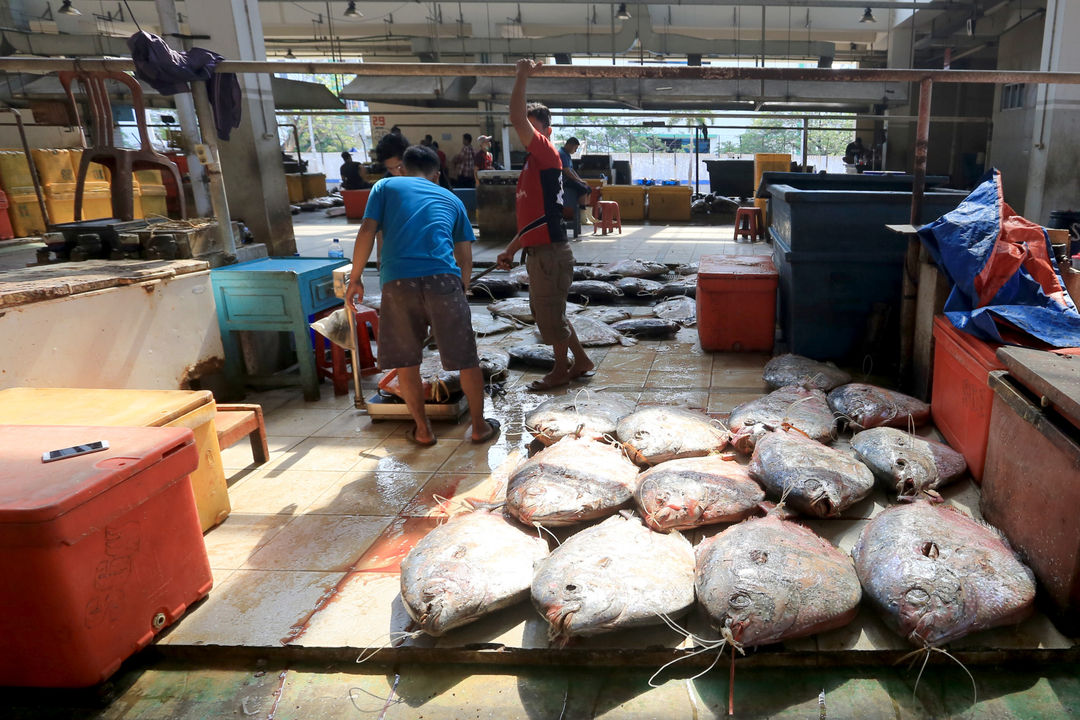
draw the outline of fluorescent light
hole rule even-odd
[[[862,23],[876,23],[877,19],[873,16],[871,7],[866,7],[863,15],[859,22]]]
[[[632,16],[630,14],[627,9],[627,4],[621,2],[615,15],[615,19],[623,21],[630,20]]]
[[[363,13],[357,10],[355,0],[349,0],[347,8],[344,13],[344,17],[363,17]]]

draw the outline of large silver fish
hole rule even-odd
[[[826,392],[838,386],[851,382],[851,375],[835,367],[803,356],[792,354],[784,354],[771,359],[766,365],[763,371],[763,378],[766,384],[773,389],[792,385],[821,390]]]
[[[696,302],[692,297],[680,296],[670,298],[657,303],[653,308],[653,314],[658,318],[675,321],[687,327],[696,325]]]
[[[614,282],[614,285],[622,291],[624,295],[629,298],[642,297],[653,297],[660,289],[664,287],[664,283],[658,281],[645,278],[631,277],[625,277]]]
[[[640,474],[635,499],[647,525],[656,531],[684,530],[709,524],[738,522],[750,516],[764,498],[764,493],[759,485],[751,479],[744,465],[719,455],[679,459],[664,462]]]
[[[863,383],[850,383],[836,388],[828,393],[828,403],[831,409],[848,425],[858,430],[884,426],[906,429],[910,426],[920,427],[930,420],[930,406],[916,398],[894,391]]]
[[[656,406],[643,408],[621,419],[617,427],[617,438],[623,445],[631,459],[640,465],[647,466],[679,458],[703,456],[723,450],[728,441],[729,435],[720,425],[704,413],[667,406]]]
[[[669,274],[669,268],[663,264],[644,260],[629,259],[612,262],[600,268],[605,272],[620,277],[632,277],[653,278]]]
[[[637,317],[616,322],[611,325],[618,332],[637,338],[669,338],[675,335],[680,328],[680,324],[673,320],[652,317],[652,318]]]
[[[955,481],[967,471],[966,461],[961,454],[946,445],[919,437],[895,428],[879,427],[858,432],[852,439],[851,446],[858,458],[869,467],[880,482],[890,491],[905,499],[924,496],[934,500],[941,500],[936,490]]]
[[[698,599],[716,629],[729,631],[735,641],[744,646],[757,646],[810,635],[843,626],[855,617],[861,597],[860,584],[850,557],[804,526],[771,515],[744,521],[701,543],[696,550],[696,589]]]
[[[586,317],[578,314],[570,317],[570,322],[579,340],[584,347],[607,346],[620,344],[626,346],[635,345],[638,341],[615,330],[612,326],[591,317]]]
[[[732,443],[738,451],[744,454],[750,454],[758,440],[767,432],[789,426],[798,429],[814,440],[824,443],[830,442],[835,436],[835,419],[827,404],[824,393],[819,390],[810,390],[794,386],[787,386],[774,391],[761,398],[741,404],[733,409],[728,420],[728,426],[733,434]]]
[[[407,612],[425,633],[436,636],[473,621],[482,616],[521,601],[528,595],[535,564],[548,555],[547,541],[537,536],[535,529],[528,529],[501,513],[479,510],[453,518],[432,530],[417,543],[401,563],[401,596]]]
[[[508,510],[523,523],[547,526],[571,525],[612,514],[630,501],[637,486],[638,469],[617,446],[584,438],[565,437],[527,460],[514,471],[509,480],[506,494]]]
[[[629,319],[631,315],[630,311],[622,308],[598,306],[589,308],[574,317],[588,317],[600,321],[609,325],[619,321]]]
[[[874,487],[874,475],[866,465],[846,454],[810,439],[797,430],[770,431],[757,441],[749,467],[750,474],[763,484],[770,497],[781,500],[801,513],[818,517],[835,517],[841,515],[845,509],[868,496]]]
[[[851,553],[865,592],[890,626],[913,644],[921,647],[942,645],[976,631],[1022,621],[1031,613],[1036,589],[1033,574],[1016,556],[997,531],[978,523],[952,506],[920,500],[887,508],[867,523]]]
[[[487,308],[493,315],[508,317],[526,324],[534,324],[535,320],[532,311],[529,298],[510,298],[489,304]],[[579,312],[583,309],[583,306],[568,302],[565,310],[568,315]]]
[[[628,627],[663,624],[662,616],[676,617],[687,611],[694,603],[694,554],[691,544],[678,533],[654,533],[644,526],[639,518],[616,515],[571,537],[537,565],[531,591],[532,603],[549,622],[551,639],[561,644],[573,636],[585,636]]]
[[[544,444],[549,445],[567,436],[581,437],[586,439],[601,440],[606,436],[615,437],[618,420],[633,412],[636,405],[620,396],[610,393],[579,394],[556,397],[544,402],[525,417],[525,428]]]
[[[591,303],[610,301],[622,296],[623,292],[612,283],[600,280],[579,280],[571,283],[568,290],[568,296],[573,297],[587,303]]]

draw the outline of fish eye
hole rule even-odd
[[[574,592],[578,589],[576,585],[572,584],[566,584],[565,589],[569,592]]]
[[[913,588],[905,593],[905,599],[909,604],[919,606],[927,604],[929,602],[930,598],[929,594],[924,590],[920,588]]]
[[[741,593],[737,593],[729,598],[729,604],[732,608],[739,609],[743,609],[747,607],[751,604],[751,600],[748,595]]]
[[[750,559],[757,564],[766,564],[768,561],[768,551],[757,549],[750,550]]]

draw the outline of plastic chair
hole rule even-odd
[[[737,243],[740,237],[749,237],[751,242],[755,242],[759,238],[764,241],[764,223],[762,217],[761,209],[756,207],[739,207],[736,213],[734,234],[733,238]]]
[[[86,95],[92,120],[92,144],[83,152],[76,180],[74,215],[76,221],[81,221],[84,189],[87,171],[92,162],[100,163],[109,169],[111,174],[110,186],[113,218],[127,222],[134,219],[133,171],[160,168],[166,183],[170,181],[175,191],[181,218],[187,217],[183,188],[178,168],[168,157],[154,150],[150,143],[145,117],[145,109],[142,89],[137,80],[125,73],[97,71],[59,71],[58,77],[71,104],[76,122],[82,124],[77,103],[72,88],[72,81],[77,80]],[[141,142],[140,149],[117,148],[113,143],[113,117],[106,83],[107,79],[123,83],[130,89]]]
[[[610,231],[614,232],[617,227],[620,235],[622,230],[620,210],[617,202],[600,200],[596,203],[593,213],[597,221],[593,228],[593,234],[596,234],[597,229],[602,229],[602,235],[606,235]]]
[[[356,351],[354,355],[354,362],[359,362],[360,374],[364,376],[376,374],[378,370],[375,358],[371,351],[372,340],[377,342],[378,332],[378,311],[363,305],[355,305]]]
[[[331,381],[335,396],[347,394],[350,371],[346,362],[345,349],[317,333],[313,332],[316,375],[320,381],[325,378]],[[323,319],[340,308],[331,308],[314,315],[314,319]],[[330,350],[330,363],[327,362],[327,350]]]

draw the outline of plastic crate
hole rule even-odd
[[[653,186],[646,189],[647,203],[647,215],[650,220],[669,221],[689,221],[691,217],[691,188],[687,186]]]
[[[698,336],[702,349],[710,351],[771,352],[774,345],[778,275],[772,259],[767,256],[734,256],[713,255],[701,257],[696,295]]]
[[[7,188],[9,210],[8,212],[15,238],[40,235],[45,232],[45,224],[34,188],[32,186]]]
[[[38,173],[39,181],[43,186],[55,183],[74,183],[75,178],[70,159],[71,153],[68,149],[32,149],[31,153]]]
[[[788,172],[791,168],[791,154],[771,153],[757,153],[754,157],[754,188],[758,187],[763,172],[778,171]],[[762,218],[767,217],[766,213],[768,200],[764,198],[755,198],[754,203],[762,212]]]
[[[304,201],[304,186],[301,174],[286,174],[288,199],[291,204],[297,204]]]
[[[5,239],[11,239],[14,235],[8,212],[9,208],[6,195],[3,191],[0,191],[0,240]]]
[[[604,185],[601,190],[601,200],[618,202],[620,211],[620,217],[623,222],[632,221],[641,221],[645,219],[645,206],[646,192],[644,187],[638,186]]]
[[[1005,368],[995,357],[996,347],[957,329],[945,318],[937,315],[933,321],[934,353],[932,397],[931,407],[934,423],[952,447],[963,454],[973,478],[980,482],[983,475],[994,392],[988,385],[989,372]]]
[[[325,174],[319,173],[309,173],[302,176],[302,184],[304,199],[309,199],[325,197],[327,194],[327,187]]]
[[[7,651],[0,656],[3,685],[50,687],[86,687],[105,681],[128,658],[181,616],[190,605],[210,592],[212,578],[188,478],[199,460],[191,432],[184,428],[0,426],[0,552],[0,625]],[[42,453],[99,440],[108,441],[109,449],[43,464]]]
[[[344,204],[347,219],[351,219],[359,220],[363,218],[370,192],[369,188],[364,190],[342,190],[340,191]]]

